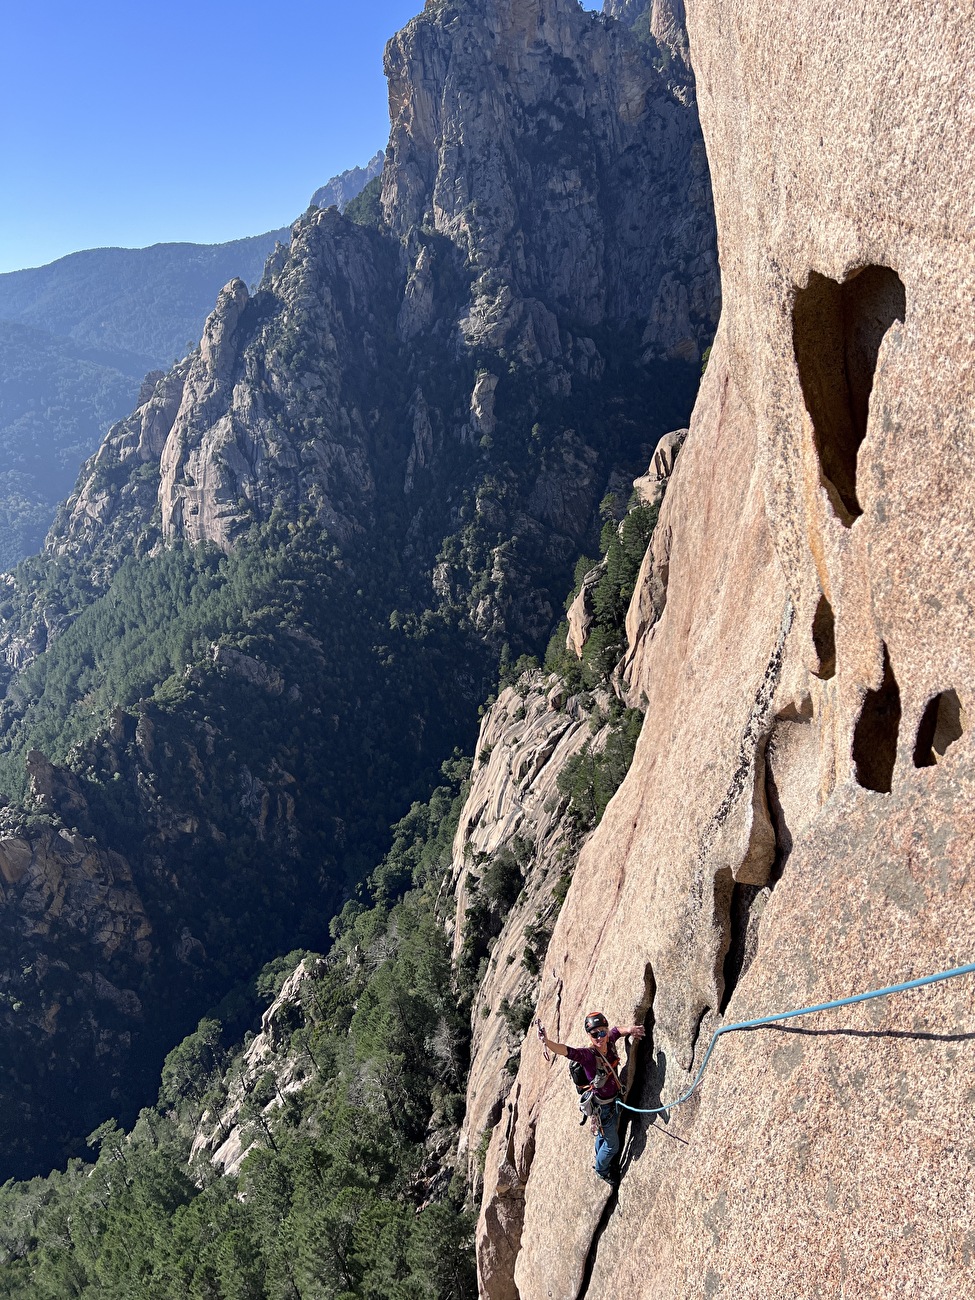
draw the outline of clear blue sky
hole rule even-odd
[[[388,118],[382,54],[386,40],[422,8],[423,0],[289,0],[274,5],[247,0],[34,0],[8,0],[0,43],[0,272],[41,264],[78,249],[115,245],[133,247],[174,240],[216,242],[285,226],[304,210],[314,189],[336,173],[366,160],[387,142]],[[584,8],[602,8],[596,0],[584,0]]]

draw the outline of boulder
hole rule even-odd
[[[0,840],[0,874],[8,885],[14,885],[18,883],[30,866],[33,851],[29,842],[17,836],[8,836]]]
[[[633,480],[633,487],[642,504],[658,506],[662,500],[667,483],[673,471],[678,453],[688,433],[688,429],[680,429],[667,434],[658,443],[647,473]]]
[[[584,648],[589,636],[595,614],[592,603],[593,591],[600,581],[605,571],[605,562],[602,562],[584,575],[579,591],[573,600],[567,613],[568,629],[566,640],[566,646],[578,659],[582,658]]]

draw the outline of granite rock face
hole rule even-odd
[[[659,521],[643,559],[626,616],[627,649],[617,670],[618,688],[622,697],[632,707],[645,707],[644,692],[641,684],[645,679],[643,660],[648,653],[658,624],[666,605],[673,529],[668,515]],[[678,430],[669,434],[659,443],[648,473],[633,481],[633,487],[643,504],[659,507],[673,472],[677,455],[687,435],[688,430]]]
[[[619,682],[628,684],[615,686],[620,696],[634,707],[641,707],[639,690],[632,690],[631,680],[639,675],[633,671],[633,663],[662,611],[665,600],[666,580],[659,558],[667,553],[669,533],[663,529],[660,542],[656,543],[656,533],[644,557],[635,588],[635,596],[627,611],[627,652],[616,673]],[[639,504],[659,511],[680,448],[687,434],[687,429],[673,431],[660,440],[647,473],[633,480],[632,489]],[[607,569],[606,557],[584,575],[578,592],[567,611],[568,629],[565,646],[580,660],[595,619],[595,591]]]
[[[590,633],[594,617],[593,594],[604,572],[604,565],[600,564],[587,572],[583,577],[579,590],[567,612],[568,630],[566,640],[567,646],[578,658],[582,658],[583,649]]]
[[[717,1025],[869,990],[970,962],[975,900],[970,863],[975,775],[969,720],[975,651],[970,606],[975,499],[961,467],[973,458],[971,170],[973,35],[962,13],[933,5],[867,3],[856,16],[827,5],[721,14],[703,3],[687,7],[718,216],[724,303],[721,327],[644,572],[657,593],[637,592],[629,682],[648,707],[633,767],[580,861],[546,956],[538,1012],[562,1041],[581,1041],[583,1016],[595,998],[621,1023],[644,1018],[649,1033],[632,1069],[631,1103],[656,1107],[685,1090]],[[721,1041],[699,1092],[687,1106],[630,1125],[617,1204],[591,1176],[588,1138],[576,1130],[572,1092],[529,1039],[486,1165],[515,1171],[524,1217],[507,1231],[521,1245],[511,1271],[491,1240],[499,1205],[513,1203],[511,1175],[484,1189],[479,1248],[488,1294],[534,1297],[751,1297],[968,1293],[972,1282],[973,989],[964,979]]]
[[[689,145],[686,107],[625,23],[610,23],[561,0],[502,0],[492,6],[431,6],[389,43],[386,56],[392,127],[383,184],[383,203],[390,228],[402,237],[419,228],[440,234],[465,253],[473,275],[469,300],[457,326],[466,345],[503,346],[516,356],[571,364],[575,341],[566,338],[560,320],[569,317],[585,328],[608,319],[654,319],[658,325],[646,344],[655,355],[695,356],[711,330],[718,296],[707,217],[707,181],[702,159]],[[686,293],[679,303],[670,293],[674,270]],[[641,165],[649,135],[654,140],[652,165]],[[672,266],[666,249],[680,246],[679,269]],[[631,9],[647,12],[642,0]],[[653,234],[637,234],[650,223]]]
[[[590,712],[578,696],[567,696],[559,679],[534,671],[515,686],[506,688],[486,714],[479,733],[475,766],[453,846],[454,889],[456,900],[454,958],[460,958],[466,935],[465,916],[489,860],[520,840],[524,846],[524,897],[512,908],[494,948],[490,972],[477,988],[473,1016],[476,1070],[470,1075],[465,1129],[475,1146],[497,1104],[496,1088],[513,1047],[497,1012],[503,997],[514,1004],[532,984],[522,963],[526,926],[533,920],[551,924],[558,909],[552,897],[562,873],[570,869],[577,850],[565,816],[567,801],[557,786],[557,776],[567,761],[594,738],[589,726]]]
[[[268,516],[275,503],[297,512],[300,503],[310,502],[337,536],[344,539],[367,524],[377,491],[367,445],[368,396],[382,381],[375,334],[391,328],[392,300],[388,285],[393,263],[374,234],[347,223],[335,212],[316,212],[295,226],[286,265],[276,274],[272,268],[266,294],[279,309],[246,352],[248,294],[242,281],[225,287],[207,324],[199,355],[192,361],[181,406],[161,457],[159,497],[164,537],[229,545],[243,525]],[[301,365],[301,344],[321,356],[329,361],[320,367]],[[256,299],[250,317],[256,322],[263,308]]]
[[[633,487],[643,505],[659,506],[662,501],[667,484],[673,471],[677,455],[686,437],[688,429],[674,430],[665,436],[657,445],[652,462],[646,474],[634,480]]]

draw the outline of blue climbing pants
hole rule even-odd
[[[604,1176],[609,1174],[611,1165],[619,1150],[618,1121],[617,1104],[613,1101],[599,1106],[599,1115],[602,1128],[602,1132],[596,1136],[595,1147],[595,1168],[597,1173]]]

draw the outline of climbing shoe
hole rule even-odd
[[[598,1177],[613,1189],[617,1189],[619,1184],[619,1175],[612,1173],[602,1173],[594,1167],[594,1171]]]

